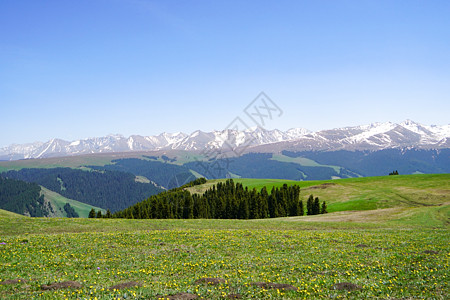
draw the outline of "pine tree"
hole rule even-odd
[[[96,217],[96,213],[93,207],[89,213],[88,219],[89,218],[95,218]]]
[[[245,199],[243,200],[242,200],[241,204],[243,208],[242,209],[242,219],[249,219],[250,215],[249,204],[247,200]]]
[[[107,218],[111,218],[112,216],[111,212],[108,208],[105,216]]]
[[[307,215],[313,215],[313,206],[314,198],[312,194],[311,194],[308,199],[307,202]]]
[[[299,216],[303,216],[304,214],[304,207],[303,202],[301,199],[299,202],[299,210],[298,214]]]
[[[327,206],[325,201],[323,201],[321,208],[320,214],[324,214],[327,213]]]
[[[102,213],[100,209],[97,213],[96,217],[98,218],[102,218]]]
[[[313,208],[313,215],[316,215],[320,213],[320,202],[318,197],[316,197],[314,201]]]

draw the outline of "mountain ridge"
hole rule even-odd
[[[390,148],[414,148],[433,149],[450,148],[450,125],[425,125],[409,120],[398,124],[391,122],[377,123],[355,126],[330,129],[313,132],[303,128],[294,128],[284,131],[276,129],[270,130],[259,127],[250,128],[242,131],[228,129],[220,131],[205,132],[200,130],[187,134],[182,132],[170,133],[164,132],[158,135],[150,136],[132,135],[128,137],[118,134],[70,141],[54,138],[46,142],[29,143],[20,145],[14,144],[0,149],[0,160],[11,160],[68,156],[95,153],[173,150],[202,151],[217,149],[239,153],[254,151],[278,152],[283,150],[300,151],[318,150],[323,151],[346,150],[378,150]]]

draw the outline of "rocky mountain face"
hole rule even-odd
[[[283,150],[308,151],[320,150],[324,151],[341,150],[377,150],[393,148],[411,148],[434,149],[450,148],[450,125],[436,126],[424,125],[408,120],[399,124],[389,122],[342,128],[312,132],[302,128],[296,128],[285,131],[276,130],[267,130],[259,127],[243,131],[229,130],[206,132],[198,130],[190,134],[180,133],[165,133],[155,136],[144,136],[134,135],[127,137],[120,135],[109,135],[105,137],[91,138],[69,142],[59,139],[53,139],[45,143],[41,142],[4,147],[0,149],[0,160],[12,160],[34,158],[39,158],[109,152],[150,151],[169,149],[193,151],[201,151],[209,149],[221,149],[225,150],[241,149],[246,151],[265,152],[278,152]]]

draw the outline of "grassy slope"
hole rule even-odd
[[[295,157],[295,158],[283,155],[284,154],[273,154],[272,160],[274,160],[282,162],[287,162],[296,163],[302,166],[317,167],[328,167],[333,168],[338,174],[341,168],[342,167],[330,165],[324,165],[320,164],[313,160],[307,158],[299,157]]]
[[[0,210],[0,219],[2,222],[2,223],[9,219],[16,218],[18,219],[23,218],[28,218],[22,215],[17,214],[12,212],[1,209]]]
[[[272,179],[233,179],[237,182],[241,183],[245,186],[259,190],[265,185],[270,192],[272,187],[281,187],[284,183],[291,184],[298,184],[301,188],[301,194],[305,201],[310,194],[319,197],[321,201],[327,201],[328,212],[356,210],[366,210],[397,207],[417,207],[438,205],[450,202],[450,174],[422,174],[420,175],[405,175],[374,177],[354,178],[334,180],[312,181],[295,181]],[[191,192],[201,193],[223,179],[219,180],[212,180],[203,185],[189,188]]]
[[[74,200],[65,197],[57,193],[47,189],[41,186],[41,190],[44,195],[46,200],[49,200],[56,209],[55,216],[58,217],[65,217],[66,215],[64,208],[65,203],[69,203],[79,215],[79,216],[83,218],[87,218],[91,209],[93,208],[97,211],[100,210],[104,213],[106,213],[106,210],[87,204]]]

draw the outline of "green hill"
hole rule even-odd
[[[77,212],[79,216],[83,218],[87,218],[91,209],[94,208],[96,211],[101,210],[103,215],[106,211],[104,209],[86,204],[78,201],[67,198],[42,186],[41,187],[41,192],[44,196],[46,200],[47,200],[53,205],[54,209],[54,217],[66,217],[67,215],[64,209],[64,204],[69,203],[72,208]]]
[[[0,177],[0,208],[13,212],[30,216],[35,217],[51,216],[52,212],[52,206],[45,200],[44,196],[40,194],[41,189],[40,186],[34,183],[29,183],[24,181]]]
[[[103,209],[80,202],[75,200],[69,199],[61,195],[35,183],[29,183],[24,181],[0,177],[0,208],[1,208],[7,211],[34,217],[65,217],[69,216],[65,207],[68,203],[71,206],[67,208],[70,212],[70,207],[78,214],[73,216],[88,217],[89,211],[93,208],[97,211],[101,209],[103,213],[107,211]]]
[[[240,182],[245,186],[259,190],[266,185],[268,192],[274,187],[281,187],[284,183],[291,184],[295,184],[301,187],[301,196],[305,201],[310,194],[319,197],[321,201],[326,201],[329,212],[359,210],[368,210],[398,207],[422,207],[443,205],[450,202],[450,174],[420,174],[416,175],[402,175],[373,177],[353,178],[333,180],[309,181],[293,181],[277,179],[250,179],[236,178],[234,182]],[[216,183],[225,181],[222,179],[217,180],[211,180],[203,185],[187,188],[192,193],[202,193]]]
[[[149,182],[145,183],[140,180],[136,180],[136,176],[130,173],[117,171],[86,170],[67,168],[34,168],[32,169],[22,169],[18,171],[9,171],[1,174],[3,176],[38,184],[67,198],[79,201],[87,204],[93,207],[100,207],[114,211],[120,210],[162,191],[162,189]]]
[[[14,218],[18,218],[18,219],[22,218],[26,218],[25,216],[11,212],[6,210],[0,209],[0,220]]]

